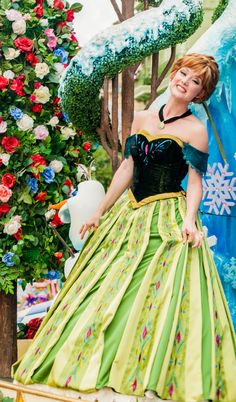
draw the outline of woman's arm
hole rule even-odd
[[[83,238],[87,230],[88,230],[92,227],[96,228],[99,226],[99,222],[101,217],[116,201],[130,185],[132,180],[133,174],[133,160],[130,155],[129,158],[124,160],[123,161],[113,177],[112,181],[108,190],[103,200],[100,205],[96,211],[82,226],[80,230],[81,240]]]

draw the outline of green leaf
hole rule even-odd
[[[1,8],[3,8],[5,10],[9,9],[11,4],[11,1],[9,0],[1,0]]]
[[[70,8],[75,12],[80,12],[82,10],[83,6],[83,5],[79,3],[75,3],[73,4],[72,4]]]

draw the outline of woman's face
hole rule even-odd
[[[203,91],[202,81],[200,77],[196,73],[194,70],[188,67],[181,67],[175,74],[172,78],[170,82],[170,88],[172,95],[181,100],[186,102],[190,102],[197,97],[200,98]]]

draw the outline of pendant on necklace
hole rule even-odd
[[[163,129],[165,126],[164,121],[160,121],[159,126],[158,124],[159,129]]]

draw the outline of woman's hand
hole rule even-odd
[[[79,234],[80,233],[81,240],[82,240],[87,230],[93,229],[97,229],[99,225],[101,216],[103,214],[97,211],[81,226],[80,230]]]
[[[192,248],[199,248],[202,246],[202,242],[204,235],[204,233],[198,230],[194,221],[190,219],[186,218],[183,223],[182,230],[182,235],[184,244],[187,240],[188,243],[192,243]]]

